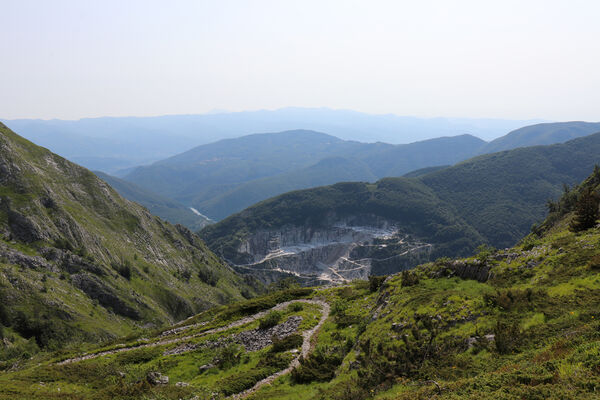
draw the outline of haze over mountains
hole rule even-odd
[[[174,115],[154,117],[116,117],[86,118],[79,120],[38,120],[34,119],[2,120],[8,126],[28,139],[88,168],[113,174],[122,169],[153,162],[186,151],[193,147],[226,138],[232,138],[262,132],[275,132],[297,129],[305,129],[325,132],[342,139],[369,142],[381,141],[395,144],[408,143],[443,136],[470,134],[488,141],[519,127],[543,121],[531,120],[471,119],[467,118],[421,118],[390,115],[373,115],[347,110],[335,110],[324,108],[284,108],[272,111],[227,112],[198,115]]]
[[[600,131],[600,123],[565,122],[535,125],[518,129],[489,143],[470,135],[437,138],[401,145],[347,141],[322,133],[301,130],[267,134],[256,134],[234,139],[228,139],[197,147],[186,152],[151,165],[137,168],[125,175],[124,179],[195,208],[212,219],[219,220],[257,202],[288,191],[347,181],[373,181],[386,177],[400,176],[418,169],[443,165],[451,165],[479,154],[487,153],[500,149],[504,150],[534,144],[556,143]]]

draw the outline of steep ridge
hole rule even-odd
[[[23,139],[0,124],[0,302],[2,306],[2,324],[24,339],[33,338],[39,347],[56,347],[67,342],[105,339],[113,336],[126,334],[142,327],[150,328],[181,319],[206,308],[250,295],[253,290],[205,246],[203,242],[187,228],[171,225],[150,214],[146,209],[121,197],[108,185],[91,172]]]
[[[181,224],[193,231],[197,231],[212,222],[209,219],[193,212],[191,209],[176,201],[157,194],[126,181],[99,171],[92,171],[99,177],[106,182],[122,196],[129,200],[140,204],[147,208],[151,213],[173,224]]]
[[[600,160],[600,133],[561,144],[524,148],[482,156],[415,178],[385,178],[373,184],[346,183],[289,193],[264,201],[203,230],[201,234],[213,250],[235,264],[262,270],[267,267],[311,276],[330,269],[346,259],[353,262],[367,257],[367,263],[358,262],[366,274],[373,272],[388,273],[410,267],[428,257],[453,256],[470,253],[478,244],[487,243],[497,247],[511,246],[544,216],[545,201],[560,196],[562,185],[580,181]],[[396,238],[409,237],[404,243],[409,247],[391,248],[374,236],[367,239],[366,246],[382,245],[373,249],[380,257],[368,252],[361,243],[365,237],[344,239],[338,228],[349,220],[360,220],[369,219],[367,224],[353,222],[349,225],[381,229],[383,219],[385,227],[394,227]],[[373,268],[373,261],[400,255],[411,249],[425,249],[424,245],[432,245],[426,253],[416,252],[417,258],[394,260],[391,267]],[[314,245],[313,235],[329,238]],[[308,274],[307,268],[313,268],[312,275]],[[301,237],[293,232],[305,232]]]

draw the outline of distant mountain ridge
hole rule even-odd
[[[477,245],[486,243],[501,248],[511,246],[528,232],[532,225],[544,217],[546,200],[557,198],[562,192],[562,184],[573,184],[584,179],[595,164],[600,163],[600,132],[560,144],[520,148],[476,157],[449,167],[412,178],[385,178],[373,183],[344,183],[291,192],[263,201],[202,230],[201,235],[214,251],[236,264],[255,264],[256,268],[275,268],[279,270],[295,266],[290,272],[305,271],[308,265],[319,265],[335,269],[338,275],[352,269],[346,260],[374,273],[388,273],[401,270],[423,261],[423,252],[414,253],[415,257],[396,260],[395,264],[381,264],[381,260],[389,260],[402,254],[410,254],[424,245],[430,245],[429,258],[470,254]],[[345,229],[380,231],[381,238],[371,236],[369,244],[349,238]],[[388,228],[396,238],[393,243],[406,243],[392,253],[388,244],[373,253],[373,244],[384,243],[381,235]],[[334,250],[344,243],[343,252]],[[368,258],[370,263],[358,263]]]
[[[239,112],[226,112],[196,115],[171,115],[152,117],[113,117],[85,118],[78,120],[42,120],[36,119],[2,120],[5,124],[28,139],[86,167],[115,175],[116,171],[138,165],[147,164],[185,151],[193,147],[227,138],[233,138],[260,132],[277,132],[302,128],[307,130],[322,131],[346,140],[370,142],[408,143],[443,136],[453,136],[467,133],[489,140],[519,127],[542,121],[456,118],[422,118],[392,115],[375,115],[347,110],[336,110],[324,108],[306,108],[290,107],[281,109]]]
[[[303,130],[276,133],[256,134],[234,139],[227,139],[207,145],[200,146],[181,154],[145,167],[139,167],[123,178],[130,182],[155,191],[198,209],[212,219],[221,219],[258,201],[286,191],[333,183],[343,180],[374,180],[394,173],[399,175],[421,167],[452,164],[476,153],[486,142],[470,135],[434,139],[403,145],[392,145],[384,143],[363,143],[343,140],[323,133]]]
[[[496,139],[483,146],[480,152],[481,154],[490,153],[522,147],[560,143],[580,137],[589,135],[600,131],[600,123],[594,123],[579,121],[568,122],[545,123],[527,126],[521,128],[510,132],[506,135]]]
[[[449,137],[442,137],[401,145],[393,145],[385,143],[363,143],[343,140],[328,134],[304,130],[249,135],[234,139],[227,139],[198,147],[148,166],[137,168],[127,174],[124,179],[195,208],[217,221],[264,199],[289,191],[346,181],[373,181],[386,177],[402,176],[416,170],[454,164],[479,154],[486,154],[498,149],[509,149],[531,145],[556,143],[600,131],[600,123],[576,122],[540,124],[518,129],[490,143],[466,134]],[[337,167],[334,161],[319,163],[325,159],[337,160]]]

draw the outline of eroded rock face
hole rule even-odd
[[[271,271],[278,276],[282,273],[295,276],[308,284],[327,282],[342,282],[355,279],[364,279],[371,274],[385,274],[397,272],[414,266],[429,259],[432,246],[413,239],[402,233],[401,229],[391,221],[375,216],[370,215],[326,221],[318,227],[310,226],[289,226],[274,230],[267,230],[256,232],[241,243],[237,252],[248,262],[237,266],[246,270],[260,272],[256,276],[268,283],[270,279],[269,273],[264,271]]]
[[[91,298],[97,300],[103,306],[111,309],[117,314],[134,319],[140,319],[140,315],[138,311],[134,309],[122,300],[113,288],[103,282],[95,276],[85,273],[73,274],[71,278],[73,285],[81,290]]]
[[[59,265],[69,273],[72,274],[84,271],[90,272],[96,275],[102,276],[106,275],[104,271],[100,266],[95,264],[91,261],[83,258],[70,252],[55,248],[44,248],[39,251],[47,260],[56,262]]]
[[[12,264],[20,266],[24,268],[33,269],[45,269],[49,271],[55,272],[59,272],[59,270],[56,266],[49,263],[43,258],[38,256],[30,256],[22,253],[16,250],[10,248],[4,245],[0,244],[0,257],[5,263]]]
[[[22,214],[12,210],[8,210],[8,223],[12,237],[17,240],[27,243],[31,243],[36,241],[49,239],[48,237],[35,222]]]

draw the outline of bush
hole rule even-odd
[[[401,287],[408,287],[416,285],[419,283],[419,278],[417,274],[416,273],[412,271],[407,270],[402,272],[401,277]]]
[[[369,288],[370,292],[374,292],[378,290],[386,279],[386,276],[376,276],[372,275],[368,277],[369,281]]]
[[[198,278],[203,282],[209,285],[215,287],[218,282],[218,278],[216,274],[211,270],[207,267],[201,267],[198,271]]]
[[[570,229],[574,232],[580,232],[592,228],[596,225],[596,221],[600,218],[600,196],[593,191],[591,187],[587,187],[580,195],[575,206],[575,217],[570,226]]]
[[[520,342],[521,332],[517,323],[510,323],[498,321],[494,330],[495,336],[495,346],[497,351],[501,354],[507,354],[513,352],[516,348]]]
[[[496,250],[494,247],[484,244],[483,244],[478,247],[477,248],[477,252],[476,259],[483,263],[486,263]]]
[[[219,351],[215,358],[215,364],[221,369],[228,369],[236,365],[240,362],[243,350],[239,345],[233,343],[219,349]]]
[[[292,358],[290,354],[276,353],[267,353],[262,356],[257,364],[257,368],[263,368],[268,369],[273,372],[282,370],[288,367]]]
[[[345,353],[345,347],[318,346],[312,355],[307,358],[299,357],[300,365],[292,371],[291,376],[293,382],[303,384],[316,381],[321,382],[329,381],[334,377],[336,368],[342,363]]]
[[[217,385],[224,396],[230,396],[251,388],[259,381],[267,377],[271,374],[270,370],[266,368],[261,369],[257,368],[249,371],[237,373],[230,376],[219,381]]]
[[[277,311],[271,311],[264,317],[259,320],[259,329],[263,330],[266,329],[270,328],[278,324],[282,317],[281,313]]]
[[[281,339],[274,337],[273,340],[273,345],[270,351],[272,353],[277,353],[282,352],[300,347],[303,343],[303,339],[302,335],[298,334],[293,334]]]
[[[289,305],[288,310],[291,312],[299,312],[303,310],[304,308],[303,304],[299,302],[296,302]]]
[[[112,268],[120,275],[124,278],[130,281],[132,274],[131,262],[128,260],[124,260],[119,263],[115,262],[111,263]]]
[[[62,238],[60,238],[55,240],[53,244],[55,248],[56,248],[68,251],[73,251],[74,249],[73,244],[72,246],[71,242],[66,239]]]

